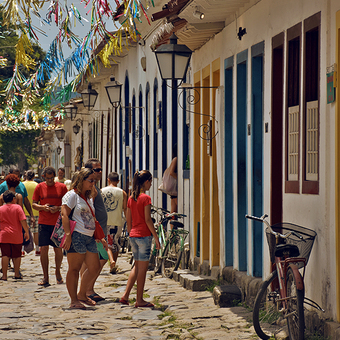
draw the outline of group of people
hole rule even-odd
[[[97,186],[102,176],[102,166],[98,159],[92,158],[87,161],[84,168],[74,174],[71,181],[67,182],[64,169],[58,169],[58,175],[53,167],[45,167],[42,174],[44,181],[39,184],[33,181],[34,171],[26,171],[26,182],[21,182],[19,169],[11,168],[10,173],[0,187],[4,186],[4,191],[0,198],[0,236],[0,246],[2,257],[2,280],[7,280],[7,269],[10,258],[12,259],[15,272],[14,279],[22,279],[20,264],[23,241],[29,238],[29,225],[36,242],[36,254],[40,256],[43,277],[38,285],[46,287],[50,286],[49,273],[49,246],[53,247],[55,255],[55,273],[57,285],[64,282],[60,271],[64,253],[67,255],[68,269],[66,277],[66,286],[71,300],[70,309],[86,309],[86,305],[92,306],[105,299],[95,292],[94,285],[105,264],[109,260],[111,273],[115,274],[118,268],[116,264],[120,248],[118,239],[126,219],[135,265],[129,276],[125,292],[119,302],[123,304],[129,304],[129,293],[137,281],[137,294],[135,307],[153,307],[153,304],[142,299],[150,254],[152,237],[154,236],[158,250],[160,245],[151,217],[151,197],[146,194],[152,183],[152,175],[148,170],[137,171],[134,176],[131,196],[128,198],[126,193],[118,187],[119,175],[112,171],[108,176],[108,186],[101,189]],[[57,247],[50,237],[60,214],[66,238],[62,249]],[[102,229],[104,237],[98,236],[95,232],[98,227]],[[70,227],[70,220],[75,222],[74,231]],[[26,209],[26,216],[23,210],[24,205]],[[31,203],[27,197],[31,195]]]

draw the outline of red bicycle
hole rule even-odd
[[[269,339],[282,330],[285,325],[288,325],[288,329],[290,340],[303,340],[305,331],[304,312],[304,304],[307,304],[319,310],[324,311],[317,303],[303,296],[305,292],[304,285],[305,268],[311,252],[316,235],[315,231],[290,223],[279,223],[272,226],[265,220],[269,215],[266,214],[261,217],[246,215],[246,218],[261,222],[266,224],[266,233],[272,265],[272,272],[265,280],[257,294],[254,305],[253,316],[253,322],[256,333],[263,340]]]

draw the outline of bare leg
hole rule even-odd
[[[108,260],[101,259],[100,262],[100,268],[99,272],[97,276],[91,277],[91,276],[86,274],[85,276],[85,280],[88,279],[89,279],[88,284],[88,289],[86,293],[87,296],[94,294],[95,294],[94,287],[96,281],[99,275],[107,261]],[[89,276],[88,278],[86,277]]]
[[[55,263],[56,267],[55,272],[56,278],[59,282],[62,278],[61,273],[60,271],[63,258],[63,249],[61,248],[54,248],[55,256]]]
[[[12,259],[13,261],[15,276],[16,278],[20,277],[20,271],[21,257],[17,257],[19,258],[14,258]]]
[[[135,265],[131,271],[129,275],[128,281],[127,284],[126,289],[122,298],[123,299],[127,301],[128,301],[130,293],[137,279],[137,266]],[[136,261],[136,265],[137,263],[139,261]]]
[[[85,263],[84,261],[83,263],[80,270],[80,276],[82,277],[84,273],[87,268],[86,264]]]
[[[115,260],[113,256],[113,253],[111,248],[108,248],[108,251],[107,251],[109,259],[110,265],[111,268],[112,264],[116,265],[115,264]]]
[[[37,233],[33,233],[34,243],[37,249],[38,247],[39,249],[39,234]]]
[[[85,258],[85,254],[73,253],[68,253],[67,256],[68,264],[69,266],[68,271],[66,277],[66,285],[69,295],[71,299],[71,304],[78,304],[80,303],[77,296],[77,291],[79,276],[79,272],[83,262]]]
[[[7,274],[9,261],[9,257],[5,256],[2,256],[2,274],[3,272],[2,278],[3,280],[7,280]]]
[[[115,274],[117,270],[116,264],[119,253],[120,252],[114,252],[114,254],[110,248],[109,248],[108,252],[110,263],[110,270],[111,274]]]
[[[113,258],[116,263],[117,261],[117,257],[118,259],[119,252],[115,252],[114,254],[113,252]]]
[[[177,212],[177,196],[176,198],[172,198],[171,201],[171,213],[176,212]]]
[[[139,269],[137,269],[137,291],[136,304],[139,305],[143,305],[147,303],[143,298],[144,287],[145,285],[146,275],[149,263],[149,261],[136,261],[136,262],[135,266]]]
[[[42,246],[41,249],[40,260],[43,272],[43,275],[45,282],[49,282],[49,273],[48,275],[49,260],[48,256],[49,246]]]
[[[80,287],[78,294],[78,299],[81,300],[86,300],[88,299],[86,293],[88,291],[93,280],[95,281],[97,278],[100,272],[100,266],[99,257],[97,253],[92,253],[87,251],[85,255],[85,263],[87,267],[87,270],[85,270],[82,276]]]

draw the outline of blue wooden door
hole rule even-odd
[[[247,147],[247,59],[248,51],[246,50],[237,55],[237,127],[236,125],[237,131],[237,206],[238,228],[238,247],[239,271],[247,271],[247,232],[245,215],[247,212],[247,167],[246,161]]]

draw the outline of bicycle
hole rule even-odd
[[[125,247],[126,248],[128,248],[128,243],[129,239],[127,229],[127,223],[125,222],[122,230],[121,235],[119,239],[119,243],[121,247],[121,253],[125,253],[126,251]]]
[[[287,324],[290,340],[303,340],[305,327],[304,318],[304,303],[309,305],[321,311],[324,311],[317,303],[304,296],[304,282],[305,270],[313,245],[316,235],[315,231],[290,223],[279,223],[272,226],[265,219],[269,216],[265,214],[261,217],[246,215],[247,218],[264,223],[267,226],[265,230],[269,248],[272,265],[272,272],[264,281],[255,299],[253,314],[253,322],[256,333],[263,340],[269,339],[281,330],[284,325]],[[299,269],[303,269],[302,276]]]
[[[162,208],[153,207],[152,211],[160,216],[159,221],[154,225],[161,245],[161,249],[156,250],[156,245],[154,241],[153,242],[152,250],[150,260],[151,263],[155,262],[154,271],[157,275],[161,270],[163,277],[171,278],[174,271],[178,269],[184,249],[184,242],[189,232],[183,229],[185,225],[181,222],[172,220],[173,217],[180,218],[186,217],[186,215],[176,213],[172,213]],[[164,228],[170,220],[172,227],[170,231],[166,232]]]

